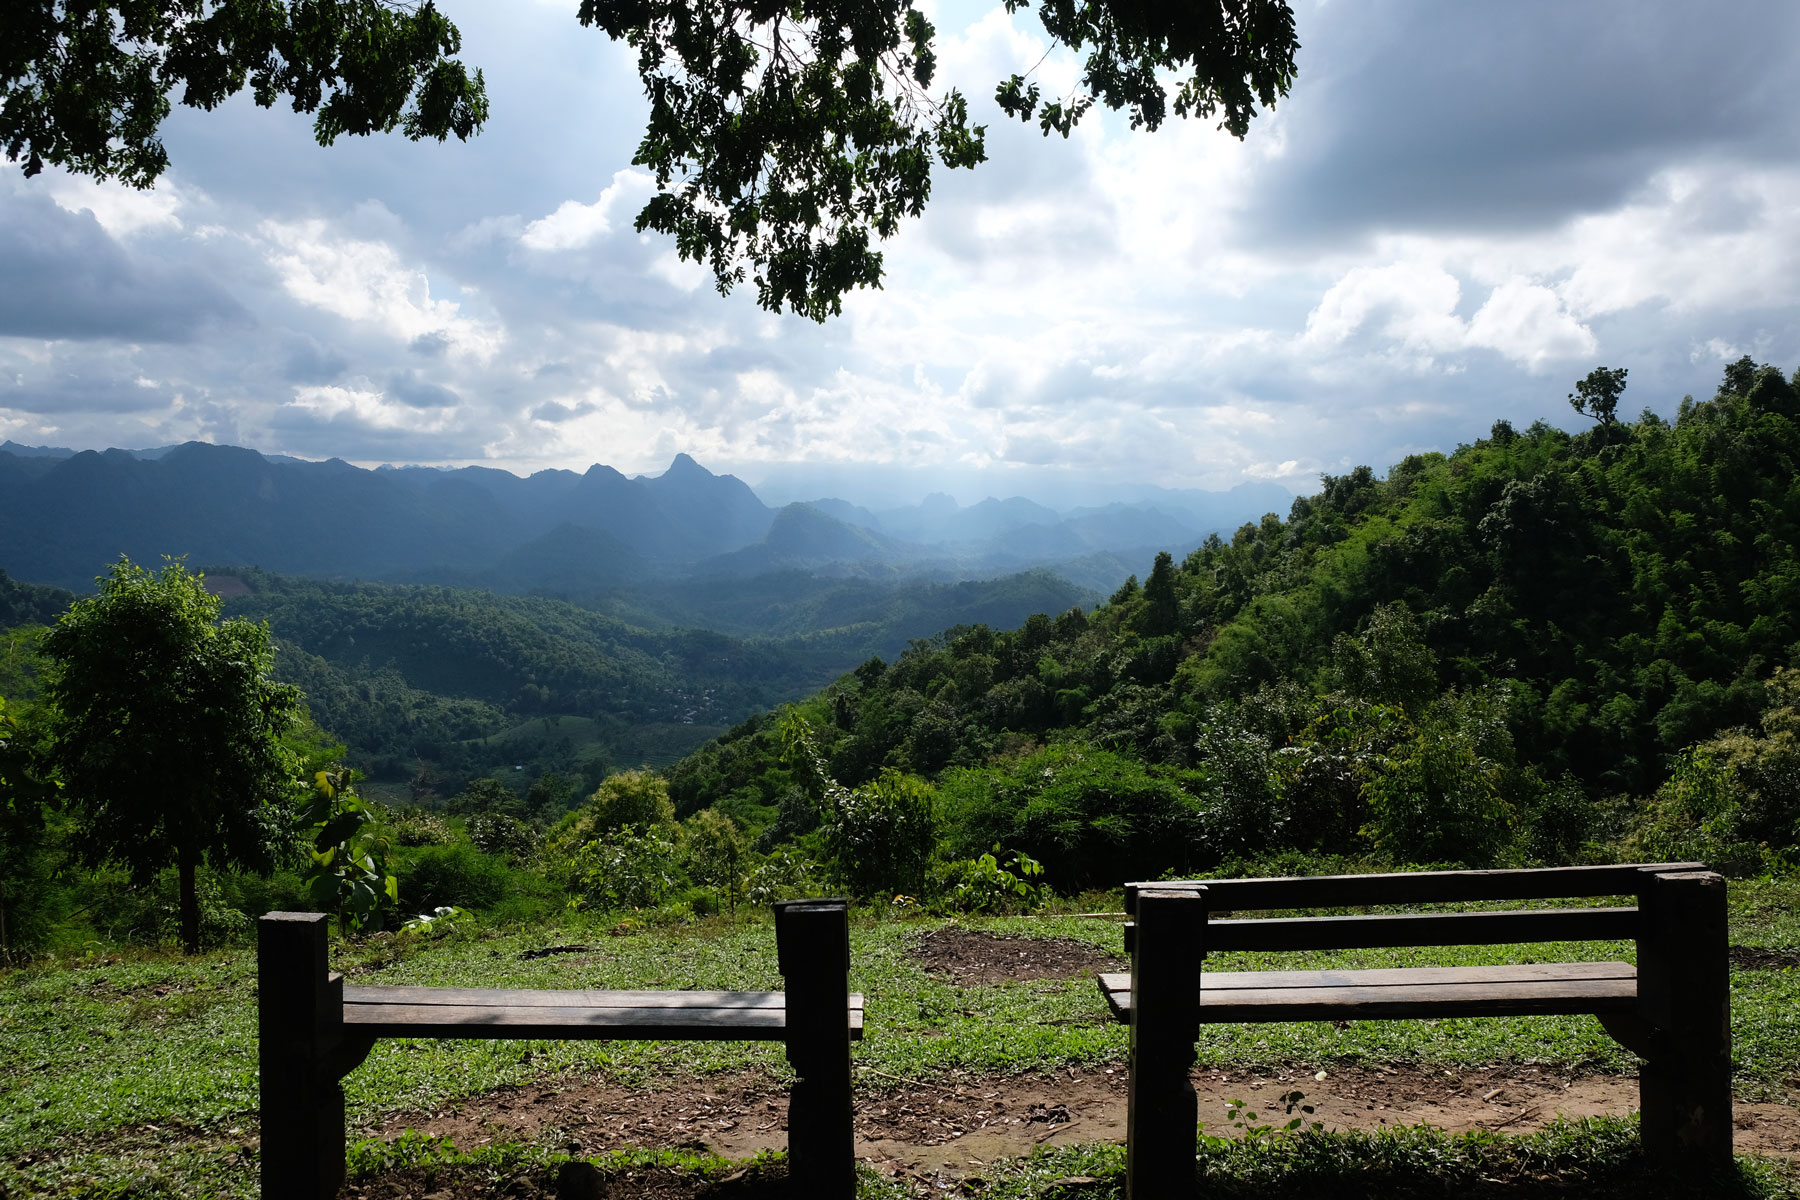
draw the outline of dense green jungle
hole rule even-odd
[[[1176,561],[1167,553],[1095,611],[1034,616],[1018,629],[957,628],[889,663],[874,659],[793,710],[807,721],[830,776],[853,788],[901,772],[932,786],[949,855],[966,857],[997,843],[1043,862],[1052,885],[1066,890],[1285,854],[1470,864],[1585,861],[1623,854],[1693,854],[1748,863],[1780,861],[1795,842],[1800,790],[1794,723],[1800,680],[1790,674],[1800,610],[1800,443],[1794,382],[1747,359],[1731,365],[1715,398],[1683,401],[1675,419],[1606,420],[1574,436],[1542,423],[1520,431],[1501,421],[1479,442],[1397,463],[1382,480],[1366,467],[1324,480],[1321,491]],[[784,833],[806,821],[776,717],[749,720],[674,767],[668,776],[678,812],[721,807]]]
[[[483,774],[521,772],[527,784],[549,770],[599,780],[612,766],[668,766],[713,734],[756,711],[807,694],[874,652],[894,653],[919,634],[970,618],[1022,619],[1032,611],[1099,598],[1045,571],[956,584],[768,577],[737,581],[735,589],[699,584],[727,632],[671,627],[669,606],[611,595],[594,600],[638,617],[627,621],[563,599],[438,586],[324,582],[223,565],[203,569],[235,617],[269,622],[276,639],[278,678],[302,687],[314,720],[344,742],[350,757],[378,792],[407,797],[409,782],[424,772],[417,793],[422,801]],[[66,590],[22,584],[0,572],[0,625],[12,658],[0,661],[0,694],[18,701],[33,694],[26,656],[38,626],[52,624],[75,597]]]

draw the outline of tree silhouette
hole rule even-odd
[[[1616,422],[1616,412],[1619,398],[1626,386],[1627,369],[1598,367],[1576,384],[1576,391],[1568,396],[1570,404],[1576,411],[1599,421],[1602,427],[1610,429]]]
[[[970,124],[967,101],[955,87],[933,98],[936,29],[911,0],[580,0],[578,19],[633,47],[651,116],[633,162],[652,171],[659,189],[637,216],[636,228],[672,235],[681,258],[708,264],[722,293],[752,277],[762,306],[825,320],[851,288],[880,286],[884,263],[874,244],[923,211],[935,168],[972,167],[985,160],[985,127]],[[427,0],[415,8],[386,0],[10,0],[0,8],[0,143],[34,175],[46,163],[147,188],[169,164],[157,132],[177,91],[185,104],[210,110],[247,86],[265,108],[286,97],[297,112],[314,113],[318,141],[399,128],[412,138],[472,135],[489,113],[482,75],[464,69],[459,30]],[[1270,107],[1290,89],[1298,44],[1288,0],[1042,0],[1036,12],[1051,42],[1086,55],[1075,91],[1053,100],[1016,72],[995,90],[1003,111],[1065,136],[1096,102],[1128,113],[1132,128],[1157,129],[1168,114],[1212,120],[1241,139],[1259,106]],[[1031,0],[1007,0],[1008,12],[1032,8]]]

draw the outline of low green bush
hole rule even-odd
[[[679,847],[671,830],[661,826],[626,826],[590,839],[575,849],[569,869],[569,891],[579,906],[592,910],[656,907],[687,880],[679,863]]]
[[[448,844],[458,840],[457,831],[438,814],[414,807],[405,807],[389,811],[386,824],[395,846],[411,847]]]
[[[127,871],[103,868],[88,876],[82,890],[89,899],[88,914],[94,933],[119,943],[154,946],[175,940],[179,931],[179,884],[176,869],[170,866],[141,885],[133,882]],[[253,914],[228,896],[224,883],[235,879],[201,867],[197,872],[196,884],[200,921],[200,939],[203,946],[216,946],[242,938],[254,928]]]
[[[228,902],[252,920],[270,911],[311,911],[313,906],[308,896],[305,880],[295,870],[281,869],[265,876],[245,872],[224,877],[221,881]]]
[[[484,853],[464,842],[446,845],[420,847],[397,852],[394,865],[399,882],[400,908],[403,913],[428,912],[437,907],[459,907],[484,911],[498,904],[511,893],[520,890],[519,877],[530,874],[512,866],[502,857]]]
[[[804,852],[781,846],[768,854],[747,871],[744,886],[744,897],[749,906],[766,907],[777,901],[820,894],[823,884],[822,873],[816,858]]]
[[[529,865],[537,859],[543,841],[530,826],[516,817],[502,813],[477,813],[468,818],[469,841],[479,850],[488,854],[503,856],[520,865]]]
[[[1030,855],[1044,865],[1046,882],[1062,892],[1093,886],[1115,886],[1127,879],[1157,878],[1169,870],[1190,871],[1207,864],[1196,860],[1202,814],[1199,804],[1172,773],[1154,769],[1128,756],[1075,742],[1057,744],[992,768],[949,771],[940,786],[948,852],[959,858],[976,858],[995,844]]]

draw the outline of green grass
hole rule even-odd
[[[240,945],[194,959],[138,950],[45,962],[0,976],[0,1187],[11,1193],[202,1195],[239,1196],[253,1192],[254,1164],[240,1149],[256,1133],[254,951]],[[1123,1062],[1126,1030],[1111,1023],[1091,980],[1042,981],[963,989],[927,975],[909,956],[910,943],[942,920],[859,920],[852,929],[853,987],[868,996],[868,1037],[855,1051],[860,1086],[879,1091],[893,1078],[929,1080],[952,1070],[999,1074]],[[503,987],[778,988],[772,923],[762,920],[643,927],[614,936],[608,923],[573,918],[563,926],[478,932],[398,947],[391,938],[334,947],[334,964],[356,982]],[[494,1088],[582,1070],[631,1086],[670,1076],[747,1069],[781,1082],[789,1073],[779,1045],[749,1043],[447,1042],[383,1042],[345,1082],[353,1129],[395,1112],[430,1111]],[[1593,1018],[1208,1027],[1201,1033],[1200,1062],[1237,1070],[1277,1064],[1324,1065],[1357,1061],[1455,1066],[1528,1061],[1594,1071],[1634,1071],[1635,1059],[1609,1041]],[[1800,1073],[1800,970],[1733,971],[1733,1031],[1739,1096],[1783,1099]],[[1800,948],[1800,884],[1745,882],[1732,884],[1733,944],[1781,950]],[[962,922],[998,933],[1068,937],[1114,953],[1121,941],[1117,922],[1061,915]],[[1312,965],[1374,966],[1402,962],[1468,962],[1506,958],[1505,948],[1307,956]],[[1540,958],[1628,956],[1629,946],[1519,947]],[[521,960],[523,950],[570,942],[594,946],[592,953]],[[1241,956],[1213,959],[1217,968],[1275,966],[1288,956]]]
[[[1741,1160],[1731,1169],[1699,1178],[1676,1178],[1641,1159],[1635,1119],[1595,1119],[1558,1123],[1536,1133],[1513,1138],[1489,1133],[1454,1135],[1426,1127],[1407,1127],[1362,1133],[1277,1135],[1257,1140],[1202,1139],[1198,1168],[1206,1197],[1222,1200],[1263,1200],[1270,1197],[1489,1197],[1497,1199],[1580,1196],[1587,1200],[1658,1200],[1679,1197],[1739,1200],[1800,1196],[1792,1174],[1772,1165]],[[1040,1196],[1098,1200],[1122,1196],[1125,1172],[1123,1147],[1086,1145],[1047,1150],[991,1167],[963,1188],[988,1200],[1037,1200]]]

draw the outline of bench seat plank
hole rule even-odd
[[[411,1005],[581,1007],[606,1008],[658,1007],[735,1008],[785,1008],[783,992],[757,992],[575,989],[504,989],[404,986],[345,986],[344,1003],[401,1003]]]
[[[368,1037],[418,1037],[475,1039],[614,1040],[785,1040],[787,1032],[786,1010],[781,993],[600,991],[596,990],[560,991],[395,987],[344,988],[343,1023],[346,1031]],[[864,1021],[864,996],[852,993],[847,1014],[852,1039],[861,1039]]]
[[[1634,1011],[1637,997],[1637,969],[1624,962],[1549,964],[1509,964],[1466,967],[1408,968],[1349,971],[1202,972],[1199,1019],[1204,1023],[1573,1014]],[[1131,1007],[1129,974],[1111,973],[1098,976],[1100,988],[1116,1020],[1129,1023]]]

